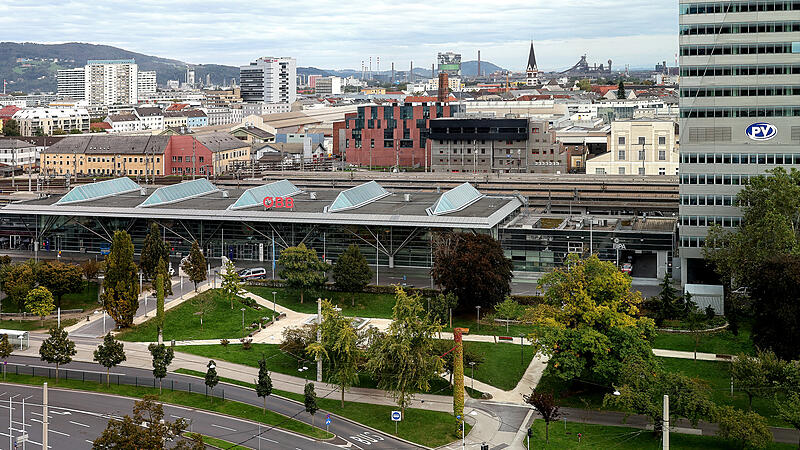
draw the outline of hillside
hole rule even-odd
[[[157,74],[157,82],[161,85],[166,83],[168,79],[184,81],[187,63],[181,61],[157,57],[129,51],[111,46],[82,43],[49,44],[0,42],[0,78],[8,81],[7,91],[38,92],[55,92],[57,88],[56,81],[56,70],[84,66],[88,59],[135,59],[140,70],[155,70]],[[238,79],[239,73],[238,67],[210,64],[194,65],[197,80],[205,80],[206,74],[210,73],[212,83],[222,83],[222,80]]]

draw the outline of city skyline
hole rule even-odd
[[[89,5],[85,2],[74,1],[59,5],[46,1],[35,4],[13,1],[0,4],[0,41],[49,43],[82,42],[110,45],[141,53],[198,64],[212,63],[238,66],[261,56],[290,56],[298,58],[298,66],[311,66],[330,69],[360,69],[362,59],[368,66],[371,55],[373,70],[377,70],[377,57],[381,58],[380,70],[388,70],[393,61],[397,70],[407,70],[411,59],[416,67],[430,67],[440,50],[462,53],[464,62],[477,59],[477,51],[481,49],[482,59],[515,71],[524,71],[530,38],[534,38],[541,71],[563,70],[577,62],[581,55],[587,54],[590,64],[614,60],[614,67],[648,67],[665,59],[672,66],[677,48],[677,1],[657,5],[641,0],[597,0],[590,2],[567,0],[557,5],[540,0],[531,3],[514,0],[488,5],[476,2],[439,2],[434,5],[412,2],[398,8],[391,5],[358,3],[344,10],[338,3],[324,0],[314,2],[300,1],[289,7],[280,4],[252,3],[231,6],[208,1],[195,2],[179,1],[168,5],[151,1],[120,5],[91,4],[92,16],[80,13]]]

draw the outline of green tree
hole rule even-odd
[[[69,134],[82,134],[82,131],[74,128],[69,131]]]
[[[332,269],[332,277],[337,288],[343,291],[353,293],[362,291],[370,281],[372,276],[372,272],[365,258],[357,245],[351,244],[340,256],[337,260]],[[351,300],[352,306],[355,306],[355,295],[351,295]]]
[[[596,254],[582,260],[576,255],[570,255],[565,266],[543,276],[538,283],[544,291],[545,304],[535,306],[530,310],[542,312],[532,321],[535,326],[531,338],[538,350],[550,358],[550,369],[554,376],[566,381],[579,379],[607,385],[614,383],[624,365],[624,360],[636,357],[644,361],[653,361],[651,342],[655,332],[655,326],[652,319],[640,317],[638,308],[642,301],[640,292],[631,291],[631,278],[619,271],[613,263],[599,260]]]
[[[789,373],[787,363],[779,359],[774,352],[759,350],[755,356],[740,353],[731,361],[731,375],[734,387],[744,392],[748,397],[748,406],[752,411],[752,401],[754,397],[764,393],[766,389],[777,387],[782,384],[786,384],[792,377]]]
[[[80,265],[83,274],[87,281],[90,281],[97,278],[97,276],[100,270],[100,263],[92,259],[89,259]],[[88,288],[88,282],[87,285]]]
[[[165,321],[164,318],[165,314],[164,309],[164,302],[165,298],[164,291],[164,276],[161,272],[156,277],[156,295],[157,305],[156,320],[158,327],[158,343],[163,344],[163,330]]]
[[[14,350],[13,345],[9,341],[8,334],[3,334],[0,338],[0,359],[2,359],[4,363],[3,366],[3,372],[4,380],[6,377],[6,363],[7,359],[11,356]]]
[[[433,297],[429,298],[429,312],[433,318],[437,320],[442,324],[449,324],[450,327],[453,325],[449,323],[450,312],[458,306],[458,297],[452,292],[445,293],[447,294],[440,293]]]
[[[442,369],[449,373],[449,383],[453,385],[454,359],[453,350],[452,352],[453,345],[451,341],[437,340],[435,346],[434,354],[441,355],[442,363]],[[479,367],[485,360],[485,356],[482,352],[478,351],[474,345],[467,340],[463,346],[463,361],[465,369],[471,367],[471,363],[474,363],[474,367]]]
[[[800,336],[800,256],[792,255],[777,255],[760,264],[758,277],[749,284],[753,318],[752,333],[752,340],[757,347],[771,349],[782,358],[789,360],[800,359],[800,347],[797,343],[797,336]]]
[[[660,285],[661,290],[658,296],[654,298],[649,302],[653,317],[657,326],[662,326],[665,320],[682,318],[684,310],[683,303],[683,299],[679,292],[674,286],[669,273],[666,273]]]
[[[2,278],[2,288],[8,299],[14,303],[20,311],[24,310],[24,302],[28,293],[34,286],[35,278],[32,264],[28,262],[22,263],[4,265],[1,272]]]
[[[34,132],[34,136],[41,137],[46,135],[42,127],[37,127]]]
[[[800,430],[800,393],[796,392],[789,392],[784,400],[780,400],[776,395],[775,400],[775,407],[779,417],[786,422],[793,426],[795,429]],[[798,442],[798,448],[800,448],[800,442]]]
[[[617,99],[625,99],[627,98],[626,91],[623,80],[620,80],[618,86],[617,92],[616,93]]]
[[[190,252],[187,258],[182,261],[182,268],[189,278],[194,284],[196,292],[198,283],[206,280],[207,270],[206,261],[200,249],[198,242],[194,240]]]
[[[172,280],[168,270],[168,267],[165,259],[160,259],[157,268],[157,273],[161,274],[163,279],[164,295],[167,296],[173,295],[172,284]]]
[[[531,405],[544,418],[546,429],[546,443],[549,443],[549,427],[550,423],[558,419],[560,415],[559,408],[556,404],[553,394],[546,392],[540,392],[533,389],[531,394],[523,396],[525,402]]]
[[[306,246],[302,243],[295,247],[288,247],[281,251],[278,264],[281,268],[279,275],[286,283],[291,288],[300,290],[300,295],[301,303],[303,303],[305,290],[315,288],[323,285],[327,280],[326,272],[330,266],[324,262],[320,261],[315,250],[306,248]]]
[[[36,271],[36,277],[39,284],[47,288],[56,298],[56,306],[61,308],[61,300],[64,294],[76,292],[80,292],[83,287],[83,269],[79,266],[58,261],[49,261],[38,265]]]
[[[40,286],[30,291],[26,297],[25,302],[26,310],[33,314],[40,316],[41,322],[43,327],[45,316],[49,315],[55,308],[53,300],[53,296],[49,290],[45,287]]]
[[[264,413],[266,413],[266,400],[268,396],[272,394],[273,387],[270,374],[267,368],[266,357],[262,353],[262,358],[258,362],[259,368],[258,377],[256,381],[256,392],[258,396],[263,398],[264,404]]]
[[[52,327],[49,332],[50,336],[42,342],[39,353],[41,360],[51,364],[55,364],[56,368],[56,383],[58,383],[59,377],[59,366],[71,362],[73,357],[77,352],[74,342],[68,339],[68,334],[63,328],[57,327]]]
[[[167,448],[174,450],[202,450],[206,448],[201,439],[191,442],[181,437],[190,424],[185,419],[179,418],[174,422],[170,422],[164,419],[163,405],[159,403],[156,396],[146,396],[140,401],[136,401],[133,410],[133,417],[126,415],[121,420],[111,419],[102,433],[92,444],[93,450],[110,449],[140,449],[163,450]]]
[[[214,360],[210,360],[207,366],[208,369],[205,376],[205,385],[210,389],[211,393],[211,400],[213,404],[213,390],[219,382],[219,377],[216,371],[216,364]]]
[[[442,368],[442,361],[434,351],[435,346],[434,335],[441,330],[441,325],[432,319],[424,311],[419,294],[409,295],[402,288],[396,287],[396,303],[393,310],[393,320],[384,336],[375,336],[374,341],[368,350],[368,361],[366,367],[378,382],[378,388],[387,391],[396,401],[403,412],[413,398],[415,391],[427,392],[430,388],[430,381],[439,375]]]
[[[150,225],[150,229],[143,242],[141,251],[140,262],[140,266],[145,277],[149,280],[154,280],[157,274],[158,265],[160,261],[169,259],[169,251],[163,240],[157,223],[153,222]]]
[[[494,308],[497,318],[505,320],[507,327],[507,334],[509,327],[509,321],[519,319],[521,315],[525,313],[525,308],[521,305],[513,300],[509,295],[503,302],[496,304]]]
[[[8,136],[20,136],[20,131],[19,124],[16,120],[12,119],[7,120],[3,121],[2,131],[3,135]]]
[[[342,315],[341,311],[337,311],[329,300],[323,299],[321,306],[323,319],[320,326],[321,332],[321,342],[310,343],[306,351],[318,359],[326,359],[329,363],[329,367],[326,373],[329,381],[338,386],[341,392],[341,408],[345,407],[344,399],[346,390],[358,382],[358,367],[363,355],[359,345],[359,336],[352,324],[352,319]]]
[[[577,81],[577,84],[578,88],[584,91],[590,91],[591,89],[591,83],[589,79],[582,79]]]
[[[174,357],[174,351],[172,347],[168,347],[163,344],[151,344],[147,347],[152,356],[153,374],[159,381],[159,391],[161,394],[162,388],[162,383],[163,379],[167,374],[167,370]]]
[[[106,258],[105,263],[106,269],[103,283],[104,287],[101,297],[105,309],[112,318],[122,327],[128,327],[132,325],[135,314],[139,306],[138,297],[139,293],[137,275],[137,267],[133,260],[133,246],[130,235],[124,231],[115,231],[111,246],[110,253]]]
[[[226,260],[224,271],[221,274],[221,288],[223,293],[230,301],[231,309],[235,308],[233,302],[236,297],[242,291],[242,280],[238,273],[236,272],[234,264],[230,260]]]
[[[317,402],[317,396],[314,389],[314,384],[309,382],[305,385],[304,392],[304,402],[305,410],[311,415],[312,419],[312,426],[314,426],[314,422],[315,414],[319,409]]]
[[[93,354],[95,361],[107,369],[107,383],[110,387],[110,369],[127,360],[124,350],[124,344],[114,338],[110,332],[104,337],[103,343],[99,345]]]
[[[460,307],[465,310],[473,310],[475,306],[490,307],[504,299],[510,292],[510,283],[513,276],[512,271],[513,267],[511,261],[507,258],[499,242],[490,235],[452,232],[438,235],[434,243],[434,261],[431,273],[434,280],[445,292],[453,292],[458,298]]]
[[[717,415],[717,419],[719,426],[718,436],[732,441],[738,444],[739,448],[758,449],[762,449],[767,447],[772,441],[772,436],[765,418],[754,412],[745,412],[730,406],[724,406],[718,409]]]

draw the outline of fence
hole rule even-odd
[[[225,390],[221,387],[217,387],[210,392],[202,379],[187,381],[165,378],[161,385],[163,390],[178,391],[208,395],[225,400]],[[106,384],[106,373],[101,371],[89,371],[59,368],[59,380],[71,380]],[[159,389],[158,379],[154,377],[119,374],[111,372],[110,383],[117,385],[124,385]],[[35,366],[7,363],[7,374],[36,376],[37,377],[56,378],[56,369],[51,367]]]

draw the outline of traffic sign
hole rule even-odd
[[[402,420],[402,418],[401,411],[392,411],[391,414],[391,420],[397,422]]]
[[[27,432],[23,432],[21,435],[16,438],[16,442],[19,443],[27,442],[28,440],[28,434]]]

